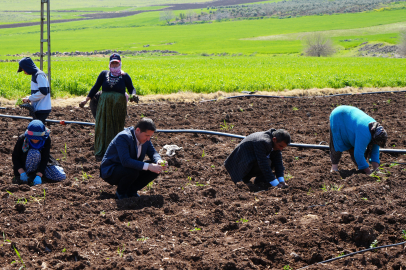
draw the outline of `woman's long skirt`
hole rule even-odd
[[[122,131],[124,128],[127,106],[126,98],[124,94],[122,94],[115,92],[107,92],[103,91],[102,95],[100,97],[97,107],[95,130],[95,142],[94,147],[96,156],[103,156],[105,153],[110,143],[118,133]]]

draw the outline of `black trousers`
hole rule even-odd
[[[48,112],[43,113],[41,112],[35,112],[35,115],[37,119],[38,120],[42,121],[42,122],[45,126],[45,121],[47,117],[48,117],[50,113]]]
[[[133,168],[124,167],[121,165],[119,165],[114,168],[112,175],[104,180],[112,185],[117,185],[117,192],[120,194],[131,194],[138,191],[145,187],[145,186],[156,178],[157,178],[159,174],[150,171],[131,169]],[[151,163],[150,161],[146,163]]]
[[[255,162],[252,168],[248,174],[242,179],[245,183],[247,183],[249,182],[251,178],[256,177],[255,182],[257,183],[261,182],[265,182],[265,178],[258,164],[258,162]],[[273,170],[274,166],[269,158],[268,160],[269,165]]]

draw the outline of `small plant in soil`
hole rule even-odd
[[[190,230],[188,230],[192,232],[197,231],[201,231],[201,228],[196,227]]]
[[[211,165],[211,168],[215,168],[215,165]]]
[[[405,241],[406,239],[406,231],[404,230],[402,230],[402,237]]]
[[[219,125],[222,127],[219,129],[223,130],[227,130],[231,129],[229,130],[233,129],[234,125],[230,124],[228,125],[226,122],[226,120],[224,120],[224,124],[222,125],[223,124]]]
[[[294,157],[294,158],[296,161],[299,160],[300,157]]]
[[[66,161],[67,157],[67,147],[66,142],[64,145],[64,149],[63,150],[59,150],[61,151],[63,155],[62,160],[65,159]]]
[[[20,270],[24,268],[26,268],[25,264],[22,258],[21,257],[20,253],[19,252],[15,246],[13,246],[13,248],[16,253],[16,254],[18,257],[22,265],[19,269]],[[14,260],[11,264],[16,263]]]
[[[314,192],[312,190],[310,187],[308,191],[307,194],[308,195],[309,195]]]
[[[369,175],[374,178],[375,178],[377,182],[380,182],[381,181],[381,177],[376,174],[376,171],[375,171],[371,174]]]
[[[239,108],[239,111],[241,112],[245,111],[241,108]]]
[[[12,193],[13,192],[8,191],[6,192],[10,194],[10,195],[15,197],[16,198],[17,198],[16,204],[20,204],[20,203],[25,205],[26,203],[27,205],[28,201],[25,197],[19,198]]]
[[[345,255],[345,252],[343,252],[339,253],[340,254],[336,257],[341,257]]]
[[[205,184],[202,184],[198,182],[196,182],[195,185],[199,187],[201,186],[205,186]]]
[[[294,269],[289,266],[291,265],[285,265],[283,268],[283,270],[292,270]]]
[[[364,197],[360,198],[365,201],[368,201],[368,198]]]
[[[398,163],[394,162],[395,163],[391,163],[389,166],[389,168],[390,168],[400,165]]]
[[[89,177],[93,177],[91,175],[86,173],[87,172],[82,171],[82,180],[84,181],[88,181]]]
[[[374,240],[371,244],[369,248],[376,248],[378,245],[378,241],[376,240]]]
[[[67,251],[66,248],[63,248],[62,251],[62,253],[65,253]]]
[[[296,107],[293,107],[292,109],[293,111],[297,111],[300,110]]]
[[[32,201],[40,203],[41,200],[44,200],[45,202],[46,196],[46,191],[47,190],[43,189],[43,197],[36,197],[32,196],[30,197]]]
[[[141,237],[143,238],[139,238],[135,241],[142,242],[143,242],[149,239],[149,237]]]
[[[151,191],[153,188],[154,181],[152,181],[148,183],[145,188],[144,191]]]
[[[123,243],[121,250],[119,246],[117,251],[120,257],[123,257],[125,251],[125,247]]]
[[[391,99],[388,99],[388,100],[386,101],[389,105],[391,101]]]
[[[289,180],[293,178],[295,177],[293,176],[289,173],[288,172],[285,176],[286,181],[287,180]]]
[[[203,159],[206,155],[204,150],[203,148],[202,157]]]
[[[145,117],[141,112],[141,114],[140,118],[144,118]]]
[[[6,235],[3,231],[3,244],[0,246],[3,246],[6,242],[11,243],[11,241],[6,238]]]
[[[106,213],[104,212],[106,211],[102,211],[101,210],[100,215],[104,217]]]
[[[240,223],[239,222],[243,223],[247,223],[249,221],[247,219],[241,218],[241,219],[236,221],[236,223]]]
[[[336,184],[329,185],[323,184],[321,189],[325,192],[330,191],[341,191],[341,189],[345,186],[343,185],[340,186]]]

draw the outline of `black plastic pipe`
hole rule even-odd
[[[179,129],[177,130],[156,130],[157,133],[194,133],[214,135],[223,136],[242,139],[246,136],[227,133],[211,131],[204,130],[184,129]],[[302,148],[307,148],[325,150],[329,150],[329,146],[325,145],[305,144],[300,144],[292,143],[288,146]],[[63,125],[70,124],[76,124],[90,126],[94,126],[95,123],[75,121],[71,121],[57,120],[45,119],[46,122],[54,123],[58,123]],[[406,154],[406,149],[380,149],[380,152],[384,153],[397,154]],[[8,118],[19,119],[32,120],[32,117],[27,117],[10,115],[6,115],[0,114],[0,117],[4,117]]]
[[[317,98],[336,97],[340,96],[361,95],[374,94],[393,93],[397,93],[406,92],[406,90],[400,90],[396,91],[383,91],[375,92],[355,93],[351,93],[337,94],[321,96],[279,96],[259,95],[254,95],[255,92],[251,92],[251,94],[242,95],[226,97],[220,99],[228,99],[246,97],[253,97],[274,98],[310,98],[314,97]],[[203,100],[199,102],[202,102],[216,101],[219,99],[213,99],[209,100]]]
[[[327,263],[350,256],[363,253],[369,251],[371,251],[384,248],[392,247],[400,245],[406,244],[406,241],[404,242],[388,245],[382,246],[370,248],[368,249],[362,250],[348,254],[334,258],[313,264],[314,265]],[[313,265],[308,265],[308,266],[303,267],[298,269],[298,270],[305,269]]]

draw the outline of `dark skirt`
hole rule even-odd
[[[103,92],[99,100],[97,107],[95,130],[95,142],[94,147],[96,156],[103,156],[106,151],[108,146],[115,136],[124,129],[125,120],[127,107],[127,104],[125,95],[115,92]]]

